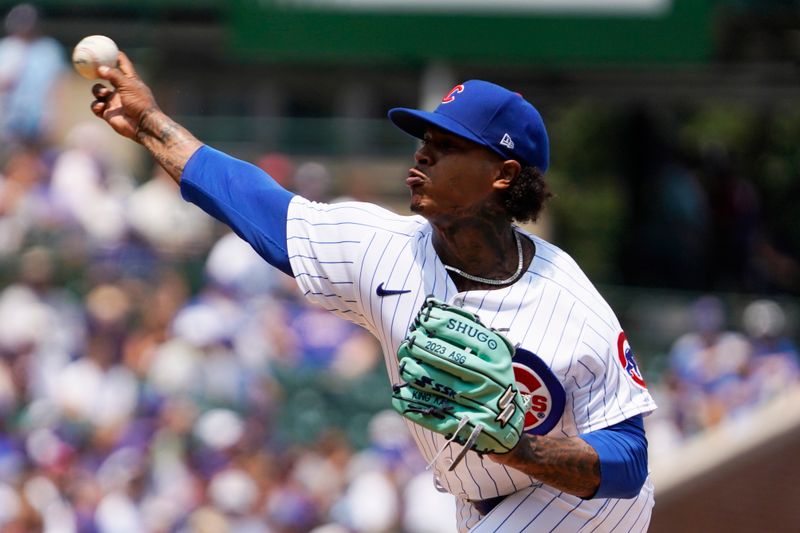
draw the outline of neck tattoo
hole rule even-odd
[[[499,280],[487,278],[471,275],[457,268],[444,264],[443,265],[446,270],[453,272],[469,280],[490,285],[504,285],[509,284],[517,280],[523,272],[523,268],[524,258],[520,236],[518,232],[514,230],[514,234],[518,256],[518,263],[516,271],[509,277],[505,279]]]

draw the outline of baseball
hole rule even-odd
[[[102,35],[92,35],[84,38],[75,46],[72,56],[72,62],[77,72],[83,77],[89,79],[98,79],[97,68],[104,65],[111,67],[116,66],[118,59],[119,50],[115,42],[111,39]]]

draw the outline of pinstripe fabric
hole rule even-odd
[[[550,435],[573,436],[610,426],[636,414],[651,412],[656,407],[647,390],[635,383],[618,360],[617,341],[622,330],[616,316],[574,261],[563,251],[541,239],[523,232],[536,245],[536,255],[524,275],[512,286],[494,290],[458,293],[431,245],[431,228],[423,218],[400,216],[372,204],[349,202],[330,205],[313,203],[297,197],[290,203],[287,224],[287,246],[297,282],[309,300],[370,330],[381,342],[390,381],[400,382],[395,353],[423,299],[429,294],[478,314],[481,319],[545,361],[566,389],[565,413]],[[572,531],[591,526],[587,531],[641,531],[647,528],[653,493],[647,484],[638,497],[631,500],[583,500],[557,491],[526,475],[470,452],[452,473],[446,470],[457,452],[452,445],[433,467],[438,483],[458,499],[460,531],[475,527],[480,517],[465,501],[512,494],[480,523],[474,531]],[[407,422],[423,456],[430,461],[444,442],[444,437]],[[380,297],[375,291],[382,283],[384,289],[411,291]]]

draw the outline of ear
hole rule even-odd
[[[507,160],[502,162],[498,174],[493,183],[493,187],[496,189],[508,189],[521,171],[521,164],[515,160]]]

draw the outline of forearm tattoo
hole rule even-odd
[[[542,436],[529,436],[522,439],[514,450],[504,455],[493,456],[497,461],[533,476],[545,483],[565,492],[581,497],[590,497],[596,492],[600,482],[600,465],[598,456],[590,445],[578,437],[566,438],[557,438]]]
[[[140,143],[144,145],[156,160],[177,183],[179,181],[185,165],[188,160],[201,144],[194,136],[176,122],[157,109],[152,109],[143,113],[137,126],[136,135]]]

